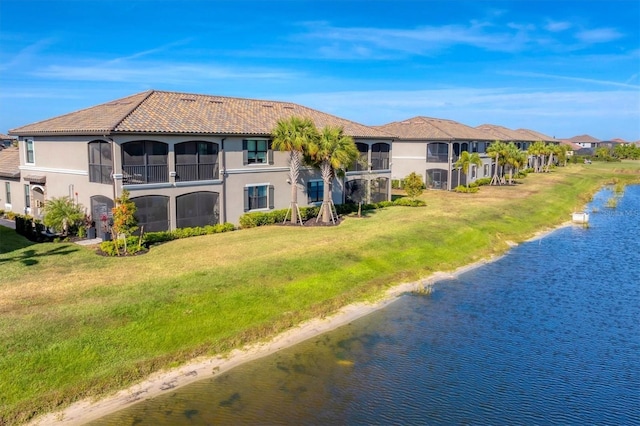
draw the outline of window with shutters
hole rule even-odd
[[[271,149],[271,141],[264,139],[248,139],[243,141],[243,159],[244,164],[273,164],[273,153]]]
[[[274,186],[267,184],[261,184],[257,185],[246,186],[244,189],[244,210],[246,211],[264,209],[274,209]]]

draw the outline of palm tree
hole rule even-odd
[[[280,151],[289,151],[289,175],[291,187],[291,223],[295,224],[299,219],[302,226],[302,220],[299,216],[299,209],[297,201],[298,185],[302,154],[309,144],[318,138],[318,132],[312,120],[308,118],[302,118],[294,116],[279,120],[272,132],[272,149]]]
[[[468,176],[469,170],[472,165],[481,166],[482,162],[480,158],[478,153],[474,153],[470,154],[468,151],[463,151],[458,159],[454,165],[456,167],[461,168],[462,172],[467,176],[466,182],[467,190],[469,187],[469,181]]]
[[[527,155],[522,151],[511,141],[507,146],[505,161],[509,166],[509,184],[511,185],[513,182],[513,173],[519,169],[526,164],[527,160]]]
[[[490,144],[486,151],[489,156],[494,160],[494,174],[491,181],[490,185],[500,185],[502,181],[501,179],[501,175],[499,172],[500,166],[505,165],[505,158],[507,149],[507,145],[503,142],[498,139]]]
[[[320,132],[319,137],[309,144],[306,154],[306,158],[309,163],[320,169],[323,182],[323,201],[320,209],[319,218],[321,215],[323,223],[328,223],[330,219],[333,220],[331,193],[331,184],[335,176],[344,174],[344,170],[352,164],[359,157],[359,152],[352,138],[343,133],[343,128],[339,127],[326,126]]]
[[[535,174],[541,172],[544,164],[544,159],[547,154],[547,149],[543,141],[535,141],[528,149],[528,154],[534,157],[534,164],[533,166]]]
[[[67,196],[62,197],[52,198],[46,202],[44,208],[44,215],[43,222],[47,227],[51,228],[65,236],[68,234],[69,228],[81,222],[84,218],[84,210],[82,205],[75,203],[72,199]]]

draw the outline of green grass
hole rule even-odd
[[[435,271],[448,270],[505,252],[509,241],[519,242],[568,220],[570,212],[583,206],[603,183],[640,181],[640,162],[572,166],[544,174],[531,174],[519,185],[504,187],[483,187],[476,195],[433,191],[423,193],[427,208],[393,207],[379,210],[364,218],[347,218],[339,227],[266,227],[172,241],[152,248],[150,252],[138,257],[112,258],[97,256],[91,249],[71,244],[31,244],[11,230],[0,228],[0,424],[24,423],[37,415],[59,409],[84,397],[98,397],[133,384],[155,371],[176,366],[196,356],[225,353],[242,345],[266,339],[307,319],[327,315],[354,301],[375,299],[392,285],[417,280]]]

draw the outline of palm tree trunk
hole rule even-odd
[[[331,165],[326,161],[321,164],[321,173],[323,181],[323,202],[321,208],[321,215],[323,223],[328,223],[331,219],[331,201],[330,184],[333,177]]]
[[[300,161],[300,157],[298,151],[290,151],[290,173],[291,195],[291,223],[296,224],[298,220],[297,188],[297,184],[299,176]]]

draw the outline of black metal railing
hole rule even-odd
[[[128,165],[123,165],[123,184],[140,184],[157,183],[168,182],[168,178],[169,174],[167,165],[138,165],[134,166]]]
[[[198,164],[180,164],[176,165],[176,181],[189,181],[212,180],[219,178],[219,168],[217,163],[200,163]]]

